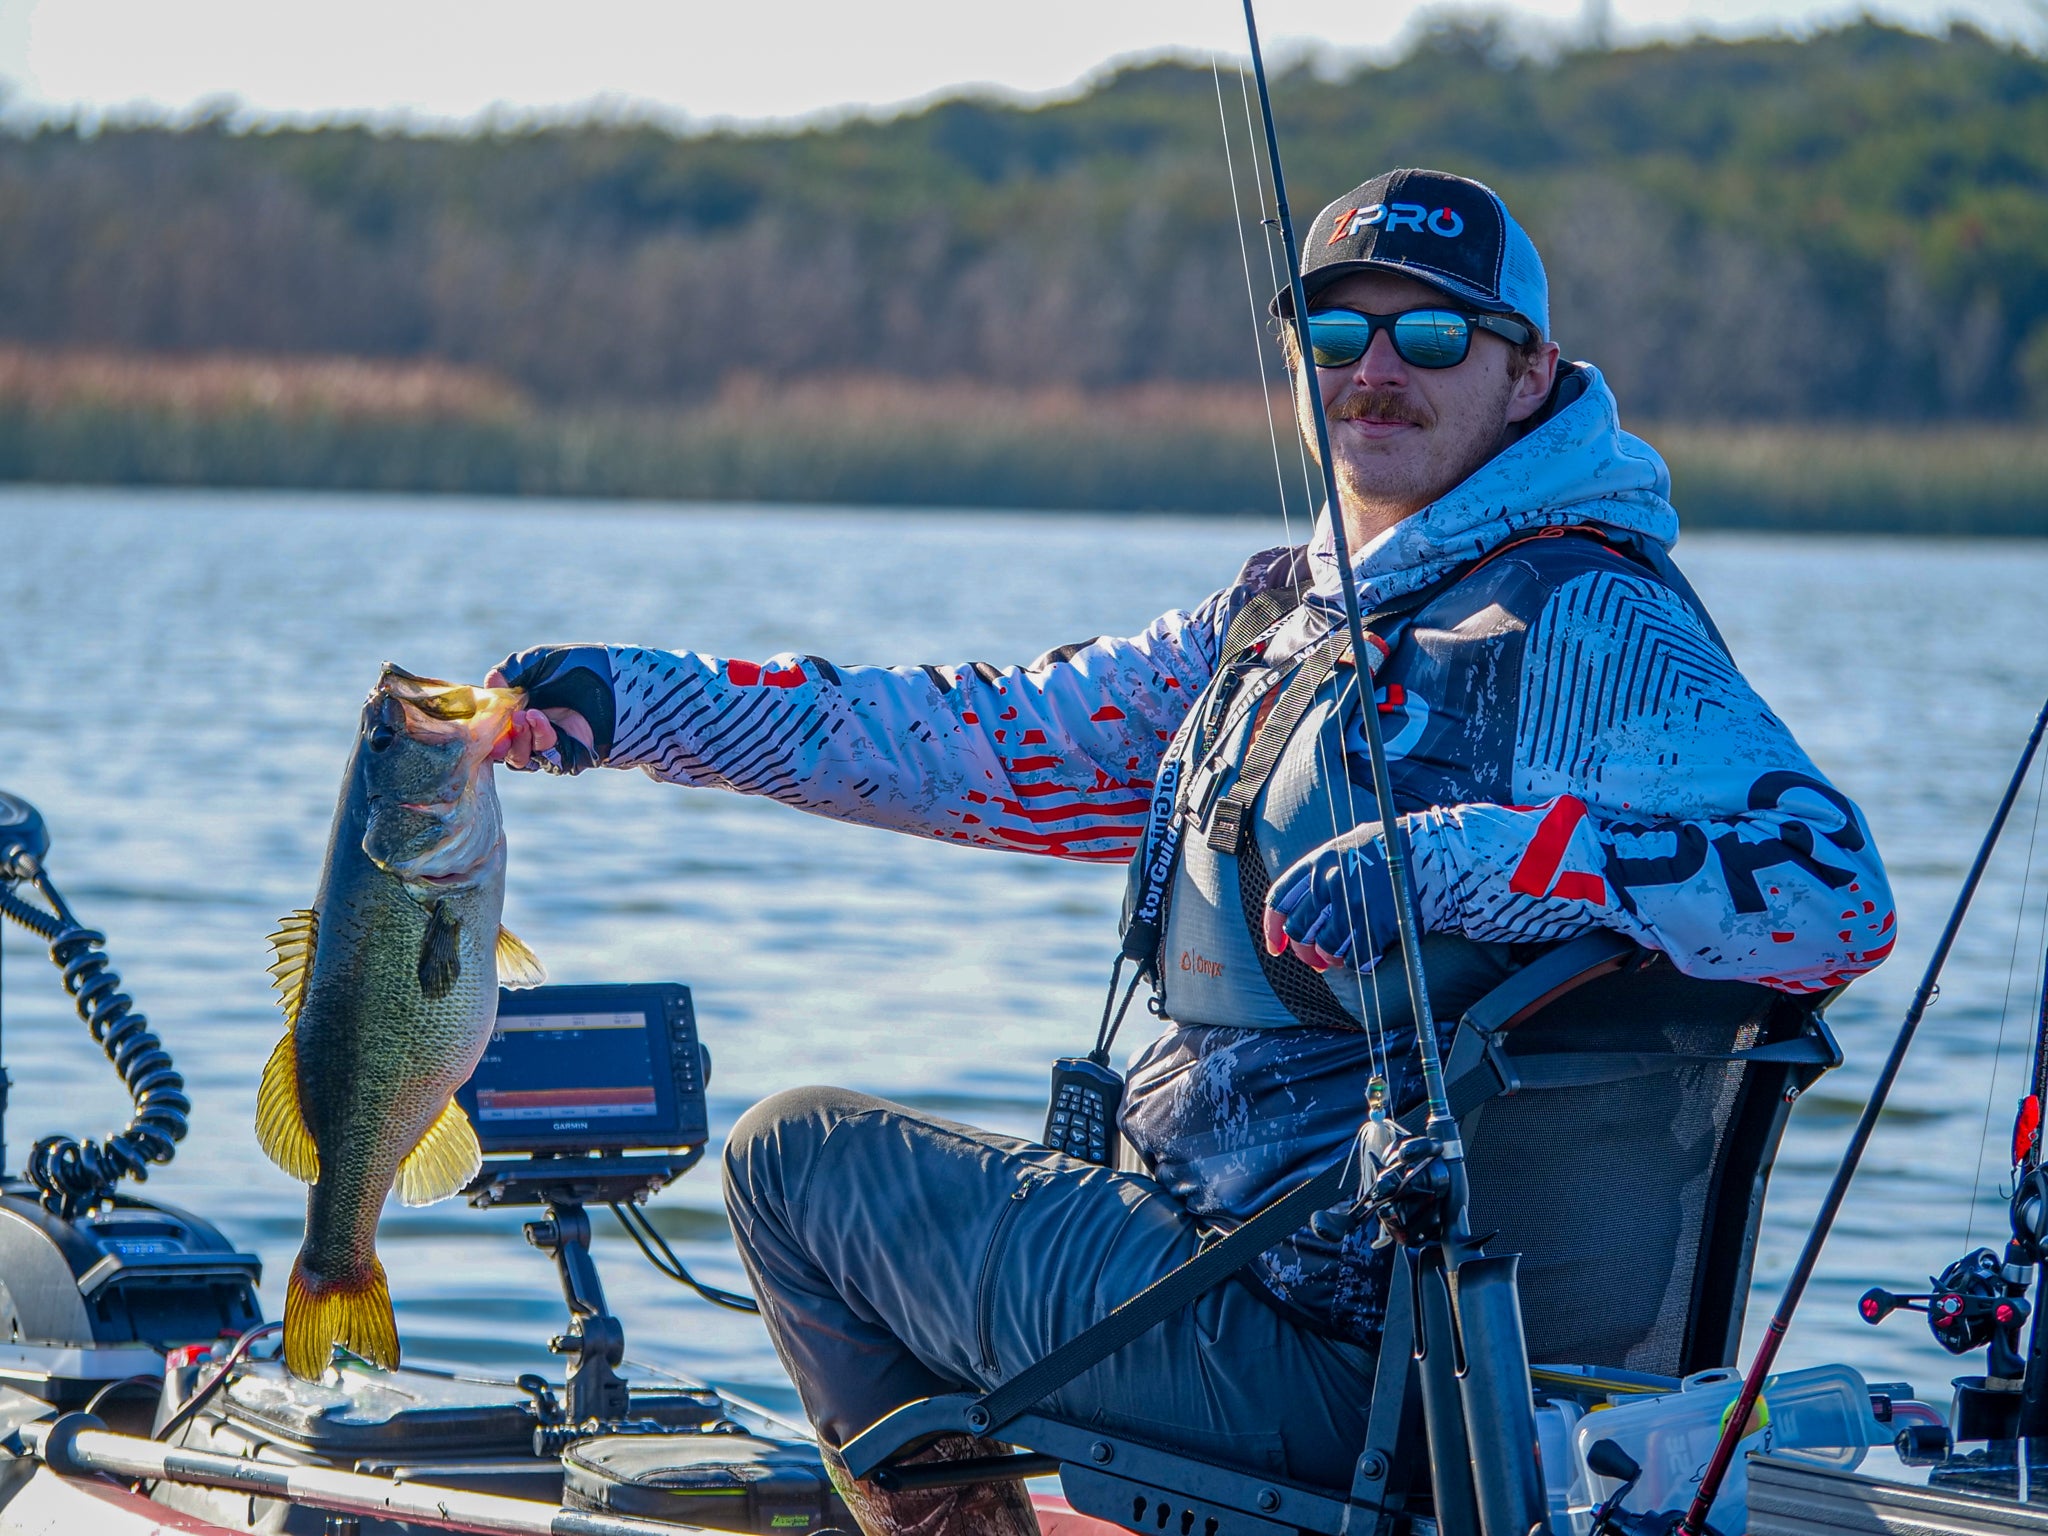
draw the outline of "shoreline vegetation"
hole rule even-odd
[[[1063,385],[1005,389],[969,382],[850,376],[784,384],[736,376],[702,403],[653,407],[544,405],[496,375],[443,363],[221,354],[175,357],[0,347],[0,481],[1062,510],[1276,511],[1274,443],[1256,389],[1150,383],[1094,391]],[[2048,533],[2048,424],[1652,424],[1629,420],[1671,463],[1678,510],[1689,527],[2040,536]],[[1300,461],[1282,400],[1273,405],[1290,511],[1305,507]]]

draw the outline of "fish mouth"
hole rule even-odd
[[[456,684],[415,674],[386,661],[380,677],[378,689],[423,715],[444,722],[465,722],[515,707],[523,698],[523,690]]]
[[[485,758],[510,731],[515,713],[526,701],[525,689],[480,687],[423,677],[386,661],[370,699],[386,698],[399,705],[406,734],[421,742],[435,744],[461,741],[466,760]]]

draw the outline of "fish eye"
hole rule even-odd
[[[397,733],[394,727],[388,722],[380,721],[368,732],[368,740],[371,750],[381,752],[387,749],[395,738]]]

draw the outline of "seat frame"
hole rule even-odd
[[[1217,1464],[1181,1450],[1030,1411],[993,1426],[976,1393],[947,1394],[906,1404],[848,1442],[841,1453],[850,1473],[890,1489],[937,1488],[1057,1472],[1074,1509],[1134,1530],[1180,1536],[1397,1536],[1426,1492],[1429,1457],[1415,1347],[1418,1249],[1398,1248],[1363,1445],[1350,1488],[1341,1492]],[[1684,1351],[1687,1373],[1731,1363],[1738,1345],[1766,1184],[1792,1102],[1843,1057],[1821,1014],[1822,998],[1788,999],[1773,1009],[1762,1045],[1727,1057],[1752,1063],[1716,1162]],[[1683,1052],[1513,1054],[1506,1047],[1512,1031],[1566,995],[1601,977],[1670,962],[1609,931],[1597,930],[1543,954],[1478,1000],[1462,1017],[1444,1068],[1448,1094],[1460,1118],[1493,1098],[1514,1094],[1560,1064],[1600,1082],[1667,1069]],[[990,1435],[1021,1449],[1018,1454],[903,1466],[894,1459],[940,1434]],[[1636,1387],[1677,1382],[1610,1371]]]

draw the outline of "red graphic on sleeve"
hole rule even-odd
[[[780,670],[766,669],[754,662],[729,658],[725,664],[725,673],[729,682],[739,687],[757,687],[794,688],[802,685],[809,680],[800,665]]]

